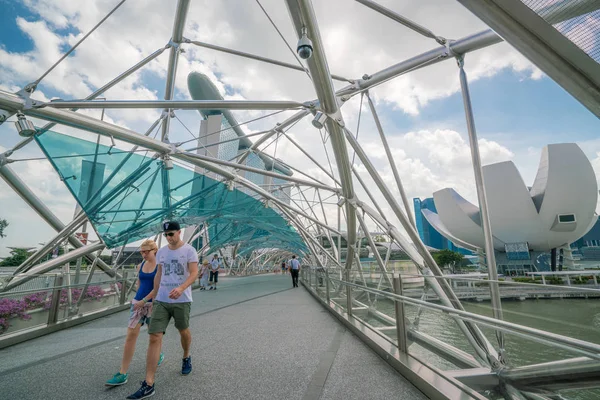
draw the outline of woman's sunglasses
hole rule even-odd
[[[171,237],[175,235],[175,232],[170,232],[162,234],[166,237]]]

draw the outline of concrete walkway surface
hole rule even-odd
[[[181,350],[179,336],[172,322],[163,341],[164,363],[159,368],[156,379],[156,394],[152,399],[270,399],[279,400],[302,399],[395,399],[418,400],[427,398],[346,329],[301,287],[292,289],[290,276],[261,275],[257,276],[224,278],[216,291],[195,291],[190,322],[193,338],[192,350],[193,372],[188,376],[181,376]],[[143,326],[129,373],[129,382],[121,387],[106,388],[103,383],[118,371],[122,354],[128,316],[127,310],[66,330],[47,335],[0,351],[0,398],[9,400],[26,399],[122,399],[136,391],[143,379],[148,336]]]

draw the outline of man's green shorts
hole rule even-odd
[[[165,333],[171,318],[173,318],[175,322],[175,327],[179,330],[183,330],[189,328],[189,321],[191,302],[175,303],[170,303],[154,301],[150,323],[148,329],[148,334],[157,333]]]

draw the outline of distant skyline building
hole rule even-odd
[[[200,125],[196,152],[200,155],[227,161],[235,161],[237,157],[251,148],[253,142],[248,139],[233,115],[229,110],[212,110],[200,109],[199,112],[203,118]],[[269,155],[259,151],[251,151],[242,164],[253,168],[275,172],[281,175],[281,178],[267,176],[257,172],[239,170],[238,175],[257,185],[284,203],[290,204],[291,187],[285,177],[293,175],[292,171],[280,161]],[[188,76],[188,89],[192,98],[196,100],[224,100],[217,88],[206,75],[192,71]],[[205,244],[209,244],[212,237],[229,235],[229,225],[212,224],[205,233],[193,241],[194,248],[200,249]],[[259,200],[262,196],[242,185],[236,185],[235,189]],[[193,183],[193,193],[201,193],[207,189],[203,180],[198,180]],[[219,196],[218,192],[203,196],[203,202],[208,205],[217,203],[218,199],[211,196]],[[186,229],[184,233],[184,241],[189,240],[200,229],[200,225],[190,229]],[[218,176],[199,167],[195,167],[195,172],[220,181]],[[274,212],[281,213],[278,207],[273,207]]]
[[[586,261],[600,261],[600,219],[596,219],[594,225],[591,230],[586,233],[583,237],[571,244],[571,249],[577,251],[582,259]]]
[[[232,113],[228,110],[198,110],[204,119],[201,123],[197,153],[227,161],[233,161],[237,156],[250,148],[252,144],[240,127]],[[272,192],[273,196],[286,203],[290,203],[291,188],[284,177],[293,175],[292,171],[280,161],[262,152],[252,151],[243,164],[254,168],[271,171],[281,174],[281,178],[275,178],[248,171],[238,171],[240,175],[268,191]],[[191,97],[196,100],[224,100],[218,90],[206,75],[192,71],[188,76],[188,87]],[[261,197],[251,190],[244,187],[236,188],[253,197]],[[198,173],[202,173],[201,168],[196,168]]]
[[[532,186],[527,186],[512,160],[482,166],[489,220],[492,230],[492,239],[498,272],[521,274],[528,271],[560,269],[559,251],[570,253],[569,244],[587,235],[597,222],[598,217],[595,213],[598,196],[598,186],[593,166],[581,148],[575,143],[548,144],[543,148],[537,174]],[[452,188],[445,188],[432,193],[437,212],[421,207],[422,216],[442,235],[462,247],[474,250],[486,248],[483,232],[483,222],[478,206],[468,201]],[[586,241],[595,244],[599,242],[591,234]],[[551,254],[547,263],[547,253]]]
[[[437,212],[433,198],[426,198],[422,200],[419,198],[414,198],[413,200],[415,215],[415,220],[420,238],[427,246],[441,250],[446,249],[458,252],[465,255],[470,255],[473,253],[466,249],[457,246],[437,231],[427,220],[423,215],[422,210],[425,209],[435,213]]]

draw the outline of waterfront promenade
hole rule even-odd
[[[181,375],[181,351],[178,334],[171,323],[164,340],[165,363],[158,369],[155,399],[187,398],[193,399],[388,399],[421,400],[427,398],[329,314],[303,287],[292,289],[289,276],[269,275],[224,278],[217,292],[195,292],[191,316],[193,373],[186,377]],[[145,355],[148,339],[143,328],[130,370],[129,384],[119,387],[106,389],[104,382],[119,368],[129,311],[123,311],[100,319],[0,350],[0,386],[2,399],[123,399],[136,390],[144,376]]]

